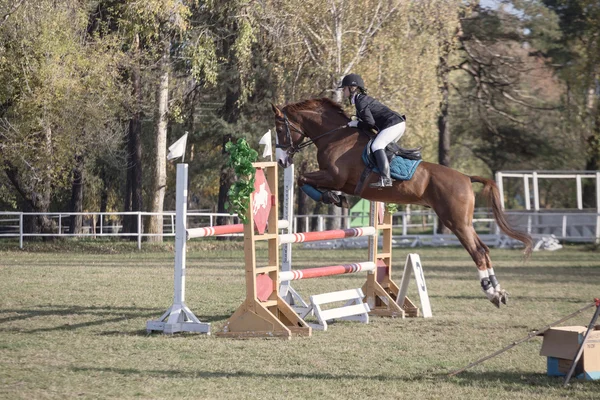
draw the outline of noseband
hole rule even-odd
[[[312,141],[303,144],[303,142],[306,137],[305,133],[288,119],[287,114],[283,111],[283,118],[278,118],[279,121],[284,121],[286,129],[285,131],[286,135],[286,140],[288,144],[276,144],[276,147],[285,151],[289,154],[292,155],[299,151],[303,148],[312,143]],[[293,129],[301,135],[298,145],[294,144],[291,135],[291,129]]]

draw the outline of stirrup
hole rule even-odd
[[[390,178],[385,177],[381,177],[378,182],[372,183],[369,186],[372,188],[380,188],[389,187],[393,186],[392,181]]]

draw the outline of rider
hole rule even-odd
[[[393,111],[375,99],[367,95],[363,79],[357,74],[349,74],[344,77],[339,88],[343,88],[343,93],[356,108],[356,113],[358,120],[350,121],[346,126],[351,127],[369,130],[374,129],[378,132],[377,136],[373,142],[371,148],[374,154],[381,177],[380,181],[369,186],[379,188],[392,186],[389,163],[385,150],[386,146],[399,140],[404,133],[405,129],[405,117]]]

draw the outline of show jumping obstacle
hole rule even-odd
[[[176,206],[175,270],[174,275],[174,303],[158,320],[147,322],[146,326],[147,332],[160,331],[166,334],[171,334],[179,332],[194,332],[210,334],[210,323],[201,323],[185,303],[185,280],[186,258],[186,243],[189,239],[240,233],[244,233],[244,224],[237,224],[187,229],[188,169],[188,164],[179,163],[177,167]],[[278,221],[278,227],[282,229],[288,226],[288,221]]]
[[[293,234],[289,233],[280,236],[280,243],[283,243],[283,254],[280,290],[281,295],[303,318],[315,311],[316,306],[314,302],[307,303],[293,288],[289,282],[300,276],[305,278],[314,275],[320,276],[322,268],[314,268],[306,270],[292,270],[291,243],[310,242],[364,236],[369,236],[369,262],[352,265],[361,265],[363,269],[339,266],[334,274],[357,272],[361,270],[369,271],[366,282],[362,288],[364,295],[364,301],[369,307],[369,312],[374,315],[400,317],[415,317],[419,316],[419,310],[404,292],[402,301],[397,302],[400,290],[391,277],[392,269],[392,215],[384,211],[383,203],[371,202],[370,227]],[[284,204],[282,216],[284,220],[290,221],[290,225],[283,230],[290,232],[293,228],[294,166],[290,165],[284,172]],[[379,232],[382,232],[382,249],[379,253],[378,244]],[[325,327],[324,321],[317,316],[320,325],[311,325],[315,328]],[[409,274],[403,282],[408,287]],[[339,313],[346,313],[340,307]],[[321,298],[311,296],[311,300]],[[335,317],[335,312],[327,315]]]
[[[391,215],[382,213],[382,207],[372,206],[372,227],[295,234],[291,234],[291,214],[287,213],[288,219],[278,221],[277,186],[277,162],[253,163],[256,170],[255,190],[250,197],[251,205],[248,209],[248,223],[202,228],[186,229],[187,211],[187,164],[177,164],[177,200],[174,301],[172,306],[156,321],[147,321],[147,332],[160,331],[164,333],[189,332],[210,333],[210,324],[200,322],[185,304],[185,267],[186,239],[240,233],[244,233],[244,243],[246,279],[246,300],[229,319],[219,336],[244,338],[251,337],[272,337],[311,336],[312,329],[284,299],[280,292],[280,286],[286,290],[286,295],[292,291],[288,281],[367,271],[367,281],[362,289],[347,290],[310,296],[309,312],[313,312],[319,321],[319,329],[327,329],[327,319],[347,319],[368,322],[368,312],[388,316],[418,316],[419,310],[405,295],[406,291],[398,298],[399,288],[391,279]],[[287,262],[290,268],[279,271],[279,244],[283,243],[285,257],[291,257],[291,244],[304,242],[370,235],[370,261],[359,263],[291,271],[291,262]],[[256,245],[257,241],[268,241],[268,266],[256,266]],[[346,301],[343,307],[323,310],[321,304]],[[378,254],[377,239],[379,230],[383,231],[383,251]],[[287,234],[279,235],[279,229],[287,230]],[[286,192],[286,198],[293,197],[292,193]]]

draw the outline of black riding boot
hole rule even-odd
[[[384,149],[373,152],[381,175],[379,182],[373,183],[369,186],[375,188],[392,187],[392,181],[390,177],[390,168],[388,159]]]

